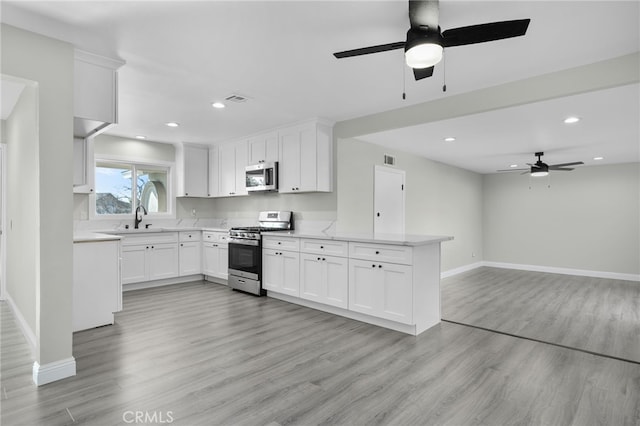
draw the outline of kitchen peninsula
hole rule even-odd
[[[268,296],[414,335],[417,335],[440,322],[440,243],[454,237],[404,234],[365,234],[287,231],[270,233],[263,237],[263,286],[267,291]]]

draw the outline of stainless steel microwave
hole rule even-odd
[[[271,191],[278,191],[278,162],[263,162],[258,164],[247,166],[245,171],[246,179],[246,189],[248,192]]]

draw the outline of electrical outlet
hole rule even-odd
[[[191,214],[194,218],[196,215],[196,210],[194,207],[191,212]]]
[[[472,252],[471,256],[474,257],[476,256],[474,252]]]

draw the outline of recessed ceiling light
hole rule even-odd
[[[565,124],[572,124],[576,123],[580,121],[580,118],[575,116],[570,116],[572,117],[567,117],[564,121]]]
[[[224,103],[220,102],[213,102],[212,105],[212,107],[219,109],[225,108],[227,106]]]
[[[135,136],[136,139],[142,139],[140,140],[146,139],[146,136],[140,135]]]
[[[165,126],[172,127],[178,127],[179,125],[179,123],[175,122],[169,122],[165,123],[167,125]]]
[[[597,156],[599,157],[594,157],[593,160],[600,161],[598,160],[603,160],[604,158],[605,157]]]
[[[512,164],[508,167],[513,168],[515,168],[519,166],[516,164]]]
[[[443,140],[447,142],[452,142],[456,140],[456,138],[454,137],[447,137]]]

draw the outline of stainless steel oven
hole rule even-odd
[[[228,284],[231,288],[261,296],[267,293],[262,288],[261,278],[262,274],[262,248],[261,233],[271,231],[292,229],[292,212],[266,211],[259,214],[259,227],[237,227],[230,230],[230,237],[228,241],[228,255],[229,269]]]
[[[228,250],[229,272],[228,283],[230,287],[238,289],[255,294],[262,294],[260,278],[262,267],[262,258],[261,243],[260,239],[251,239],[234,237],[230,237],[228,241]]]

